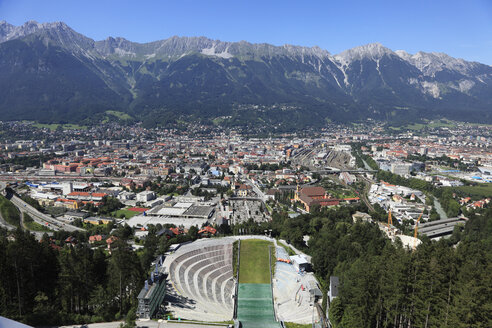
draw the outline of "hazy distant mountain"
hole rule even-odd
[[[492,66],[457,59],[441,53],[419,53],[412,55],[402,51],[393,51],[378,44],[371,44],[351,49],[335,55],[317,47],[311,48],[287,45],[279,47],[267,44],[253,44],[246,42],[223,42],[202,37],[174,37],[164,40],[141,44],[118,38],[95,41],[74,31],[63,22],[39,24],[31,21],[21,26],[14,26],[2,21],[0,25],[0,114],[3,119],[32,119],[55,121],[97,120],[102,112],[109,110],[124,111],[137,118],[154,122],[172,121],[184,116],[207,118],[223,116],[232,124],[248,121],[306,125],[311,123],[320,124],[327,119],[342,121],[362,119],[367,117],[392,120],[412,120],[418,118],[445,117],[464,120],[492,121]]]

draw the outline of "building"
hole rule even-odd
[[[238,187],[240,188],[236,188],[236,193],[238,197],[247,197],[250,192],[251,192],[252,188],[251,186],[243,184],[242,184]]]
[[[148,190],[140,192],[136,196],[136,200],[139,202],[146,202],[152,200],[156,198],[155,192]]]
[[[411,171],[412,164],[408,163],[392,163],[391,166],[391,173],[403,176],[410,174],[410,169]]]
[[[305,187],[300,190],[298,186],[294,196],[294,201],[302,203],[307,212],[315,205],[319,205],[320,207],[338,205],[340,202],[340,200],[332,198],[325,192],[324,188],[320,187]]]
[[[357,221],[364,222],[368,222],[372,223],[373,222],[372,218],[369,214],[362,212],[357,211],[357,212],[352,215],[353,222],[356,223]]]
[[[160,256],[156,262],[154,271],[151,274],[150,278],[145,281],[145,284],[138,296],[138,300],[137,317],[144,319],[149,319],[154,318],[159,311],[164,300],[166,288],[162,256]]]
[[[479,170],[482,174],[482,175],[487,176],[492,176],[492,167],[483,166],[478,168]]]
[[[330,276],[330,285],[328,293],[329,300],[330,304],[331,304],[334,298],[338,297],[339,279],[339,277],[335,276]]]
[[[93,236],[89,236],[89,243],[92,244],[96,242],[100,242],[103,241],[104,237],[105,236],[99,235],[91,235]]]
[[[70,199],[68,199],[58,198],[54,204],[54,206],[60,207],[64,207],[69,209],[76,210],[81,206],[81,201]]]
[[[83,219],[83,222],[86,223],[94,225],[105,224],[109,224],[110,222],[114,222],[114,219],[110,217],[88,217]]]
[[[290,256],[290,260],[291,260],[293,265],[297,272],[304,272],[309,270],[310,266],[310,264],[305,257],[298,255],[293,255],[295,256]]]
[[[355,175],[350,174],[347,172],[342,172],[339,177],[340,179],[340,180],[344,181],[347,185],[350,185],[357,181]]]
[[[101,201],[104,197],[109,196],[105,193],[99,193],[83,192],[79,192],[75,191],[70,193],[66,196],[67,199],[71,199],[85,201]]]
[[[197,232],[201,236],[207,236],[214,235],[218,232],[217,231],[215,228],[208,226],[206,226]]]
[[[118,237],[114,236],[110,236],[110,237],[106,239],[107,248],[110,255],[112,250],[113,249],[115,248],[114,244],[118,239]]]

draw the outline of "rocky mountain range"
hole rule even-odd
[[[100,41],[95,41],[76,32],[62,22],[40,24],[32,21],[16,27],[2,20],[0,24],[0,115],[4,121],[25,119],[55,122],[87,122],[100,120],[108,110],[127,113],[134,118],[149,123],[170,123],[185,119],[212,120],[226,124],[252,124],[260,122],[276,125],[318,125],[328,121],[355,121],[370,118],[394,121],[414,121],[423,118],[447,117],[451,119],[487,122],[492,122],[492,66],[455,58],[442,53],[419,52],[413,55],[400,50],[393,51],[377,43],[357,47],[335,55],[318,47],[278,46],[240,42],[224,42],[203,37],[176,37],[148,43],[135,43],[122,38],[110,38]]]

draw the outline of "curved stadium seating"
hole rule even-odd
[[[195,312],[197,311],[206,314],[232,318],[234,302],[232,297],[235,289],[235,283],[233,279],[232,255],[233,249],[232,243],[227,244],[206,246],[190,250],[179,255],[170,263],[169,270],[169,277],[179,294],[194,301]]]

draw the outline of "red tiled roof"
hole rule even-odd
[[[301,193],[305,195],[310,197],[315,196],[321,196],[325,194],[325,189],[322,187],[304,187],[303,189],[302,187]]]
[[[215,228],[208,226],[205,227],[198,232],[199,234],[204,233],[216,234],[217,230]]]

